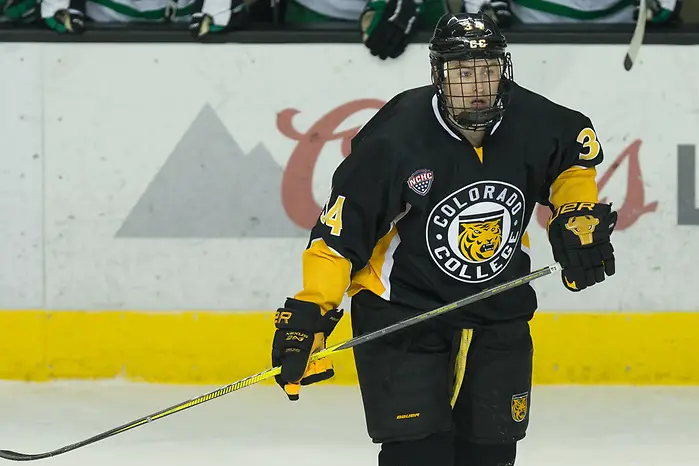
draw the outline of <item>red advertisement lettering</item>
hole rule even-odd
[[[643,178],[640,165],[639,152],[642,140],[635,140],[616,158],[598,180],[598,187],[601,194],[605,186],[621,165],[623,161],[627,159],[627,187],[624,202],[621,206],[615,204],[613,208],[618,211],[618,221],[614,231],[627,229],[636,222],[643,214],[656,211],[658,201],[645,204],[645,192]],[[537,206],[536,215],[537,223],[545,229],[550,215],[550,211],[547,207]],[[606,197],[601,197],[600,202],[605,203],[609,201]]]
[[[352,139],[361,128],[354,127],[347,130],[336,132],[337,128],[349,117],[359,111],[373,108],[379,110],[386,102],[376,99],[363,99],[353,101],[338,107],[325,115],[308,129],[305,133],[298,131],[294,126],[291,119],[300,112],[295,109],[287,109],[280,112],[277,117],[277,126],[282,134],[298,142],[288,162],[282,181],[282,200],[284,209],[291,220],[300,227],[310,230],[314,226],[320,212],[321,208],[315,201],[312,190],[312,178],[315,170],[315,166],[323,147],[327,142],[340,139],[342,154],[345,158],[350,152]]]

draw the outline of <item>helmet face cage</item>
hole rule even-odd
[[[513,79],[512,65],[509,53],[492,53],[483,52],[476,54],[466,54],[447,59],[440,57],[432,57],[432,79],[437,89],[438,102],[446,117],[459,128],[472,131],[483,130],[493,126],[503,115],[508,99],[508,82]]]

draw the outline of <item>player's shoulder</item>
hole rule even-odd
[[[515,83],[511,83],[512,89],[512,110],[521,118],[548,133],[559,134],[565,136],[592,126],[591,119],[583,113],[575,109],[567,107],[540,94]],[[522,115],[530,115],[526,118]]]
[[[339,166],[337,172],[348,174],[354,173],[359,174],[370,171],[375,179],[394,179],[397,173],[402,173],[406,156],[410,151],[406,149],[410,146],[410,132],[407,128],[412,125],[409,122],[415,114],[424,113],[414,110],[423,102],[429,102],[430,96],[430,88],[426,86],[422,88],[409,89],[398,94],[381,107],[378,111],[361,129],[352,139],[350,153]]]
[[[411,128],[420,124],[419,120],[427,115],[431,106],[431,101],[435,88],[431,85],[408,89],[396,95],[385,104],[364,126],[352,140],[352,150],[361,146],[380,144],[396,147],[409,143],[410,136],[416,133],[412,133]]]
[[[368,121],[351,141],[351,151],[339,167],[339,171],[361,173],[367,170],[372,171],[372,177],[377,180],[384,179],[396,180],[402,177],[412,153],[411,149],[419,123],[414,120],[424,119],[430,109],[431,99],[434,94],[434,89],[431,85],[422,87],[409,89],[398,94],[391,99]]]

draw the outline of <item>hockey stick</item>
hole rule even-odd
[[[637,23],[626,55],[624,61],[624,67],[626,71],[630,71],[636,61],[642,44],[644,39],[646,22],[647,20],[647,11],[646,0],[640,0]]]
[[[16,461],[29,461],[53,457],[105,439],[184,410],[273,377],[281,372],[281,367],[277,366],[238,381],[208,393],[173,406],[102,433],[82,441],[48,452],[37,454],[27,454],[6,450],[0,450],[0,458]],[[346,341],[327,348],[312,355],[311,360],[318,360],[340,351],[354,347],[426,320],[435,317],[517,287],[561,270],[560,264],[555,263],[524,276],[495,286],[468,297],[425,313],[408,318],[387,327]]]

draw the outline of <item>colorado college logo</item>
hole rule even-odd
[[[426,242],[432,258],[444,273],[459,281],[470,283],[479,283],[487,281],[500,273],[509,262],[518,246],[522,229],[525,201],[523,194],[518,188],[507,183],[496,181],[480,181],[467,186],[449,195],[434,207],[428,218],[426,229]]]

